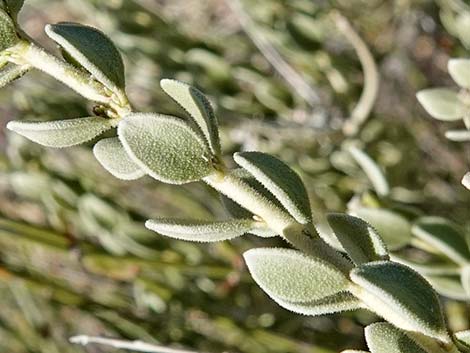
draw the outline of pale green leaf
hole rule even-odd
[[[64,22],[52,25],[47,25],[45,29],[48,36],[56,42],[99,81],[112,90],[118,88],[122,90],[125,86],[124,66],[121,55],[110,39],[98,29],[76,23]]]
[[[305,303],[325,298],[343,291],[347,288],[349,281],[337,268],[323,260],[308,256],[296,250],[276,248],[260,248],[250,250],[244,253],[244,257],[251,274],[258,285],[271,297],[276,300],[300,303]]]
[[[460,331],[455,333],[455,336],[461,343],[470,348],[470,330],[466,330],[464,331]]]
[[[354,350],[349,349],[341,351],[341,353],[368,353],[370,352],[359,350]]]
[[[17,79],[21,77],[28,71],[29,71],[30,67],[29,65],[22,65],[20,66],[14,66],[8,67],[0,72],[0,88],[1,88],[7,85]]]
[[[466,293],[468,298],[470,298],[470,264],[468,264],[464,266],[461,271],[461,280],[462,286],[464,289]]]
[[[107,138],[101,140],[94,145],[93,152],[96,158],[107,171],[117,178],[124,180],[135,180],[145,175],[145,172],[134,163],[127,154],[118,138]]]
[[[462,181],[461,180],[463,186],[470,190],[470,172],[468,172],[463,176]]]
[[[427,112],[436,119],[446,121],[460,120],[463,116],[465,108],[461,101],[458,99],[458,93],[446,88],[432,88],[419,91],[416,96],[418,100]]]
[[[354,146],[349,146],[348,149],[349,152],[362,169],[369,179],[378,195],[385,196],[389,194],[390,189],[387,181],[383,172],[376,162],[363,151],[358,148]]]
[[[420,346],[404,332],[388,323],[375,323],[365,328],[365,333],[367,344],[372,353],[429,353]]]
[[[221,147],[220,145],[217,120],[213,110],[209,101],[202,92],[187,84],[179,81],[168,79],[164,79],[160,81],[161,88],[190,115],[201,130],[208,142],[214,155],[219,156]]]
[[[154,219],[146,221],[145,226],[149,229],[166,236],[181,240],[201,242],[214,242],[232,239],[242,235],[247,232],[256,227],[256,222],[252,219],[238,219],[223,221],[200,221],[192,220],[170,219],[163,218],[159,219]]]
[[[127,153],[138,166],[155,179],[172,184],[182,184],[199,180],[211,174],[215,171],[210,161],[210,153],[198,134],[193,130],[182,120],[174,117],[149,113],[140,113],[127,115],[120,123],[118,127],[119,137]]]
[[[467,246],[465,238],[451,222],[443,218],[437,217],[422,217],[412,226],[412,233],[417,237],[447,256],[454,261],[461,264],[464,264],[470,261],[470,252]]]
[[[445,342],[449,340],[438,296],[427,281],[416,272],[407,266],[389,261],[379,261],[361,265],[350,272],[350,279],[363,289],[358,294],[367,306],[372,310],[394,325],[405,330],[418,332],[441,340]]]
[[[452,141],[459,142],[463,142],[470,141],[470,130],[449,130],[445,132],[445,134],[446,138]]]
[[[448,298],[455,300],[465,301],[470,298],[463,287],[461,282],[462,278],[458,275],[425,275],[425,277],[435,290],[441,295]]]
[[[236,163],[245,169],[278,199],[280,202],[298,222],[306,224],[311,221],[311,212],[308,195],[304,185],[299,176],[288,166],[283,162],[273,156],[259,152],[242,152],[234,154],[234,159]]]
[[[448,71],[453,80],[461,87],[466,88],[470,88],[470,59],[455,58],[457,59],[449,59],[447,67],[448,67]]]
[[[444,261],[440,258],[435,257],[431,259],[427,259],[423,261],[420,261],[420,258],[416,258],[410,259],[404,257],[398,254],[391,254],[390,256],[393,261],[401,263],[407,266],[412,268],[418,272],[423,275],[456,275],[460,273],[460,267],[456,264],[445,258]]]
[[[42,122],[34,122],[12,121],[7,124],[7,128],[39,144],[49,147],[54,147],[59,148],[72,146],[86,142],[92,139],[115,126],[118,122],[114,120],[98,117],[86,117],[82,118]]]
[[[364,220],[372,225],[377,231],[381,238],[383,239],[389,250],[396,250],[405,246],[410,242],[412,237],[411,230],[411,225],[409,221],[399,214],[386,209],[376,208],[359,208],[350,213]]]
[[[315,316],[347,311],[359,309],[364,307],[361,301],[349,293],[347,292],[341,292],[328,297],[313,301],[301,303],[282,300],[278,298],[273,297],[273,300],[277,302],[279,305],[288,310],[299,314],[311,316]]]
[[[5,11],[0,9],[0,52],[16,44],[19,40],[16,32],[15,25],[12,19]]]
[[[345,214],[334,213],[327,216],[328,221],[342,246],[354,263],[358,265],[372,261],[383,260],[389,259],[387,249],[383,241],[372,226],[366,222],[356,217]]]

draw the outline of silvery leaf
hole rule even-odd
[[[209,143],[212,153],[217,156],[220,155],[220,145],[217,120],[213,110],[209,101],[202,92],[187,84],[179,81],[168,79],[164,79],[160,81],[161,88],[190,115],[198,126]]]
[[[105,131],[110,129],[117,124],[116,120],[97,117],[86,117],[82,118],[42,122],[34,122],[12,121],[7,124],[7,128],[27,138],[32,141],[47,147],[54,147],[59,148],[72,146],[86,142],[96,137]]]
[[[259,248],[257,249],[252,249],[244,253],[244,257],[251,274],[258,285],[271,297],[275,300],[279,300],[296,303],[306,303],[325,298],[346,290],[349,282],[342,272],[332,265],[323,260],[308,256],[298,251],[290,249],[272,248]]]
[[[455,336],[461,343],[470,348],[470,330],[465,330],[467,331],[460,331],[455,333]]]
[[[199,180],[215,172],[210,160],[210,154],[205,143],[196,132],[189,127],[187,123],[180,119],[174,117],[149,113],[140,113],[127,115],[120,123],[118,127],[119,138],[129,156],[140,168],[155,179],[172,184],[182,184]]]
[[[468,298],[470,298],[470,263],[468,263],[462,268],[461,273],[461,280],[462,286],[464,289],[466,293]]]
[[[16,44],[19,40],[16,31],[15,25],[12,19],[5,11],[0,9],[0,52]]]
[[[96,158],[107,171],[117,178],[124,180],[135,180],[145,175],[145,172],[134,163],[127,154],[118,138],[109,138],[103,139],[96,143],[93,149],[93,152]]]
[[[451,222],[443,218],[437,217],[422,217],[413,225],[412,230],[413,235],[424,241],[457,263],[464,264],[470,261],[470,251],[467,246],[465,238]]]
[[[345,214],[333,213],[327,215],[327,219],[335,234],[342,246],[354,263],[358,265],[372,261],[383,260],[388,259],[388,251],[383,241],[372,226],[366,222],[358,218]]]
[[[386,323],[376,323],[370,325],[365,328],[365,333],[367,344],[371,352],[372,353],[430,353],[419,345],[404,332],[390,324]]]
[[[425,275],[425,277],[432,286],[439,294],[443,296],[454,300],[467,301],[470,297],[466,292],[462,285],[462,277],[458,275]]]
[[[181,240],[201,242],[214,242],[232,239],[236,237],[240,236],[254,228],[256,222],[252,219],[236,219],[224,221],[200,221],[192,220],[170,219],[163,218],[159,219],[154,219],[146,221],[145,226],[149,229],[166,236]]]
[[[470,88],[470,59],[456,58],[448,60],[448,71],[453,80],[461,87],[466,88]]]
[[[412,237],[411,230],[411,225],[409,221],[399,214],[389,210],[380,208],[364,208],[355,209],[352,213],[355,216],[364,220],[371,224],[381,237],[383,239],[389,250],[396,250],[406,246],[410,242]]]
[[[463,176],[462,181],[462,185],[468,189],[470,190],[470,172],[468,172]]]
[[[308,195],[304,185],[299,176],[288,166],[283,162],[273,156],[259,152],[242,152],[234,154],[234,159],[236,163],[246,170],[267,189],[272,193],[297,221],[304,224],[311,221],[311,212]]]
[[[470,130],[465,130],[461,129],[463,130],[449,130],[445,132],[445,134],[446,138],[452,141],[459,142],[463,142],[470,141]]]
[[[348,149],[349,152],[362,169],[369,179],[378,195],[385,196],[389,194],[389,186],[387,181],[383,172],[376,162],[363,151],[358,148],[354,146],[349,146]]]
[[[463,116],[465,108],[462,102],[458,99],[458,93],[446,88],[432,88],[419,91],[416,96],[418,100],[427,112],[436,119],[446,121],[460,120]]]
[[[122,90],[125,86],[124,66],[121,55],[112,42],[107,36],[97,29],[92,27],[74,23],[65,22],[46,26],[45,30],[48,36],[56,42],[99,81],[112,90],[117,88]]]
[[[0,72],[0,88],[1,88],[7,85],[17,79],[18,79],[23,76],[26,72],[30,70],[30,66],[28,65],[24,65],[20,66],[14,66],[8,67]]]
[[[448,335],[439,299],[429,283],[415,271],[404,265],[388,261],[379,261],[361,265],[350,272],[350,279],[362,288],[359,295],[366,305],[372,310],[394,325],[402,329],[421,333],[448,343],[450,339]]]

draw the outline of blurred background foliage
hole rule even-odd
[[[274,154],[296,169],[305,181],[317,216],[326,211],[345,211],[349,202],[396,209],[406,216],[436,215],[448,218],[468,232],[470,228],[470,194],[458,182],[469,166],[468,146],[446,140],[443,133],[450,125],[430,119],[418,105],[414,93],[423,87],[453,85],[445,70],[448,57],[469,55],[470,6],[459,0],[430,1],[426,0],[243,0],[244,11],[256,24],[257,34],[268,40],[313,89],[319,98],[315,105],[305,101],[279,76],[240,25],[239,16],[223,0],[27,0],[20,21],[33,38],[58,54],[57,48],[43,35],[44,24],[71,20],[96,26],[108,34],[124,54],[129,95],[136,110],[183,114],[159,89],[159,78],[176,78],[198,86],[214,102],[220,122],[225,153],[241,150],[258,150]],[[111,351],[103,347],[79,347],[68,344],[68,337],[79,334],[101,335],[185,347],[208,352],[336,352],[347,347],[364,348],[362,326],[377,319],[364,311],[313,318],[296,315],[277,306],[251,281],[240,254],[250,247],[273,245],[284,246],[282,241],[247,236],[234,241],[204,245],[170,240],[145,230],[143,220],[157,216],[210,219],[226,217],[218,196],[201,184],[169,186],[147,178],[127,183],[113,178],[94,161],[89,146],[58,150],[43,148],[4,130],[9,119],[49,120],[88,115],[92,108],[72,91],[39,72],[33,72],[0,92],[0,350],[13,353],[28,352],[54,353]],[[363,75],[360,63],[349,42],[336,30],[330,15],[334,9],[349,19],[368,46],[377,63],[381,77],[379,95],[371,116],[354,139],[384,170],[392,190],[387,199],[376,196],[364,172],[353,161],[343,146],[352,142],[340,130],[362,92]],[[468,329],[470,324],[468,303],[445,300],[452,329]]]

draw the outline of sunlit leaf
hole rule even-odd
[[[236,237],[240,236],[254,228],[256,222],[252,219],[238,219],[223,221],[202,221],[160,218],[162,219],[154,219],[146,221],[145,226],[149,229],[159,233],[163,235],[182,240],[201,242],[214,242],[232,239]]]
[[[358,148],[354,146],[349,146],[348,150],[355,160],[363,170],[369,179],[378,195],[384,196],[388,195],[389,191],[389,186],[387,181],[383,172],[376,162],[363,151]]]
[[[462,268],[461,273],[461,280],[462,286],[464,289],[466,293],[468,298],[470,298],[470,263],[469,263]]]
[[[107,171],[117,178],[125,180],[135,180],[145,175],[145,172],[134,163],[127,154],[118,138],[107,138],[101,140],[94,145],[93,152],[96,158]]]
[[[366,341],[371,353],[429,353],[419,345],[404,332],[393,326],[387,323],[376,323],[366,327],[365,330]]]
[[[460,86],[464,88],[470,88],[470,59],[455,58],[448,61],[448,71],[453,80]]]
[[[451,222],[443,218],[437,217],[422,217],[413,225],[412,230],[413,234],[444,254],[457,263],[466,263],[470,261],[470,253],[465,238]]]
[[[372,225],[376,230],[387,246],[388,250],[396,250],[410,243],[412,237],[411,230],[411,225],[409,221],[399,214],[386,209],[376,208],[359,208],[351,212],[353,215],[364,220]]]
[[[455,333],[455,336],[461,343],[470,348],[470,330],[465,330],[467,331],[460,331]]]
[[[347,278],[336,268],[327,262],[313,257],[307,256],[296,250],[276,248],[260,248],[256,249],[252,249],[244,253],[244,257],[251,274],[258,285],[271,297],[275,300],[287,301],[297,303],[304,303],[322,299],[340,292],[346,290],[349,282]]]
[[[206,145],[196,133],[183,121],[174,117],[148,113],[127,115],[120,123],[118,129],[119,137],[126,151],[134,162],[143,170],[155,179],[172,184],[182,184],[199,180],[214,172]]]
[[[462,185],[468,189],[470,190],[470,172],[468,172],[463,176],[462,181]]]
[[[2,51],[10,47],[11,47],[17,43],[19,39],[16,32],[15,25],[12,19],[5,11],[0,9],[0,51]]]
[[[241,152],[234,155],[235,162],[245,169],[267,189],[273,194],[295,219],[301,223],[308,223],[311,219],[311,211],[307,191],[299,176],[288,166],[283,162],[273,156],[259,152]]]
[[[28,71],[29,71],[30,67],[29,65],[24,65],[20,66],[14,66],[8,67],[0,72],[0,88],[1,88],[7,85],[15,80],[20,78],[21,77]]]
[[[372,226],[359,218],[344,214],[334,213],[336,214],[327,214],[328,221],[340,243],[351,259],[358,265],[372,261],[383,260],[388,259],[388,253],[385,245],[383,241]]]
[[[352,270],[350,276],[351,280],[362,288],[360,295],[366,305],[372,310],[394,325],[405,330],[414,331],[436,338],[445,342],[449,340],[439,299],[429,283],[415,271],[401,264],[388,261],[378,261],[362,265]]]
[[[42,122],[34,122],[12,121],[7,124],[7,128],[39,144],[49,147],[54,147],[59,148],[72,146],[86,142],[92,139],[115,126],[117,123],[115,120],[98,117],[86,117],[82,118]]]
[[[466,292],[462,285],[462,277],[458,275],[425,275],[425,277],[435,290],[441,295],[451,299],[465,301],[469,299],[470,297]]]
[[[191,86],[185,83],[169,79],[164,79],[160,81],[161,88],[190,115],[201,130],[208,142],[214,155],[220,155],[220,145],[217,120],[213,110],[209,101],[202,92]]]
[[[470,141],[470,130],[449,130],[445,132],[445,134],[446,138],[452,141],[459,142],[463,142]]]
[[[419,91],[417,94],[417,99],[429,114],[436,119],[446,121],[460,120],[463,116],[465,108],[461,101],[458,99],[458,93],[446,88],[432,88]]]
[[[120,54],[110,39],[98,29],[76,23],[63,22],[52,25],[47,25],[45,29],[48,36],[55,41],[99,81],[112,90],[116,88],[123,89],[125,86],[124,65]]]

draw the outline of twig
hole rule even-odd
[[[114,348],[121,349],[131,350],[140,352],[153,353],[197,353],[192,351],[170,348],[151,344],[140,341],[127,341],[115,339],[93,336],[79,335],[79,336],[70,337],[69,341],[72,343],[81,345],[85,346],[91,343],[96,344],[100,344],[109,346]]]
[[[347,135],[355,135],[367,119],[373,107],[377,97],[379,86],[379,73],[373,57],[367,46],[354,29],[347,19],[340,14],[335,12],[333,16],[338,29],[341,32],[354,48],[357,54],[362,66],[364,77],[364,88],[357,104],[351,113],[350,117],[345,123],[343,127],[343,132]]]
[[[253,42],[259,50],[272,66],[297,93],[300,96],[306,101],[309,106],[317,108],[320,102],[320,97],[309,84],[305,81],[303,77],[287,63],[269,41],[260,34],[256,27],[256,25],[244,10],[240,0],[226,0],[227,5],[228,5],[237,18],[244,31]]]

